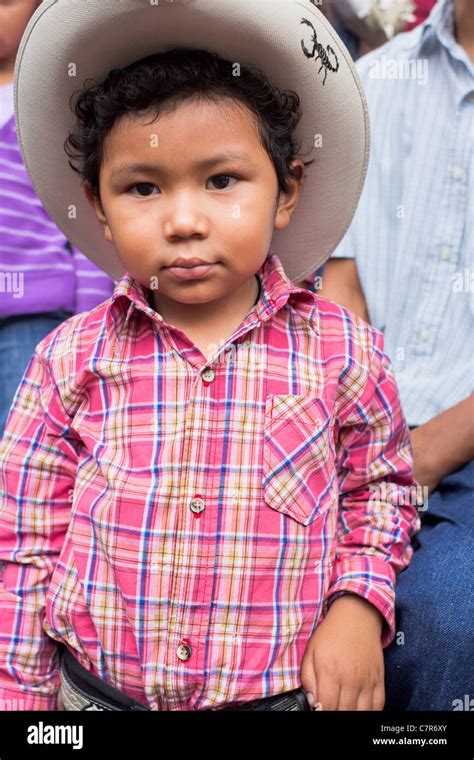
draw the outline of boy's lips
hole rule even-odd
[[[170,267],[182,267],[189,268],[197,266],[205,265],[209,265],[211,263],[198,257],[191,257],[187,258],[181,256],[172,261]]]
[[[181,280],[198,279],[204,276],[218,264],[213,263],[203,262],[202,260],[190,259],[184,264],[178,265],[174,262],[173,265],[164,268],[173,276],[177,279]],[[189,262],[197,262],[201,261],[202,263],[191,263]],[[175,261],[180,261],[179,259]]]

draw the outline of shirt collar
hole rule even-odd
[[[466,63],[470,71],[473,71],[473,66],[466,51],[462,47],[457,40],[454,33],[454,0],[438,0],[433,7],[429,15],[421,25],[421,35],[419,39],[419,57],[421,54],[421,48],[427,43],[435,37],[439,43],[449,52],[451,56]]]
[[[311,322],[315,330],[319,334],[319,324],[316,301],[316,295],[307,289],[295,286],[285,273],[280,259],[276,253],[270,250],[265,260],[256,274],[260,280],[261,287],[260,297],[245,319],[245,323],[265,322],[274,316],[290,300],[301,316]],[[149,289],[144,286],[127,272],[117,281],[111,298],[107,306],[106,317],[110,325],[114,325],[114,330],[118,338],[125,331],[133,313],[137,310],[145,314],[154,321],[159,328],[165,325],[168,329],[173,329],[172,325],[168,325],[160,314],[151,307],[148,302]]]

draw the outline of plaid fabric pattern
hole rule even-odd
[[[383,647],[394,637],[394,588],[396,574],[408,564],[412,551],[409,538],[419,529],[419,517],[408,492],[413,485],[411,444],[390,362],[383,350],[383,334],[344,308],[290,283],[276,254],[270,251],[258,274],[261,280],[261,297],[236,330],[208,360],[183,332],[166,323],[147,301],[147,290],[128,274],[118,281],[111,299],[62,323],[38,344],[15,395],[0,448],[0,560],[4,564],[0,592],[0,700],[21,699],[25,709],[54,709],[60,680],[57,642],[63,642],[89,671],[155,710],[201,710],[235,701],[262,698],[298,687],[300,665],[306,644],[337,593],[352,592],[368,600],[384,615]]]

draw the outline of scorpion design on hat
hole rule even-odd
[[[316,31],[312,23],[307,18],[302,18],[300,23],[305,24],[311,27],[313,31],[312,38],[313,48],[311,52],[306,48],[303,39],[301,41],[302,50],[307,58],[311,58],[315,57],[315,62],[319,59],[321,63],[318,74],[324,66],[325,69],[323,83],[324,86],[326,79],[328,70],[336,73],[339,67],[339,62],[336,54],[332,47],[328,44],[325,49],[323,46],[318,40]],[[330,56],[334,58],[331,62]]]

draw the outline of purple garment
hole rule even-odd
[[[32,185],[19,148],[14,114],[0,128],[0,318],[15,315],[62,310],[75,314],[92,309],[113,294],[114,280],[86,258],[83,253],[71,245],[46,212]]]

